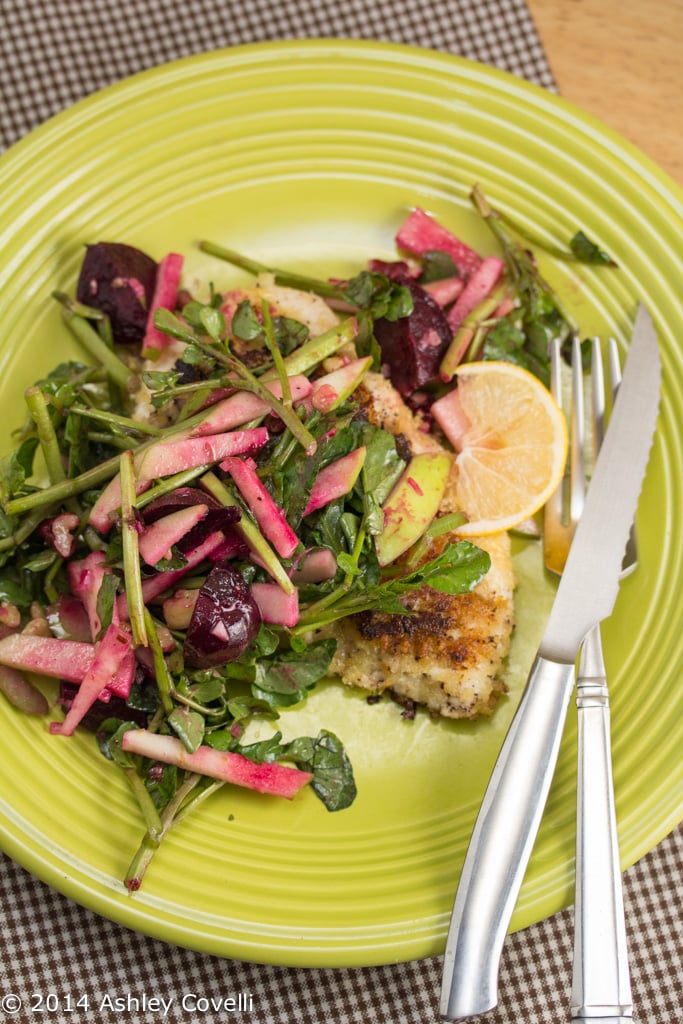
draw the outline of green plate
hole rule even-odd
[[[555,96],[499,71],[438,53],[388,44],[321,40],[259,45],[206,54],[152,70],[103,91],[54,118],[12,149],[1,161],[0,385],[6,437],[22,415],[21,393],[35,378],[77,351],[61,322],[51,290],[72,290],[86,241],[127,240],[159,258],[170,249],[186,253],[188,279],[211,279],[219,286],[240,278],[196,250],[194,241],[206,236],[271,263],[346,274],[369,256],[391,256],[394,233],[411,206],[422,205],[485,252],[493,246],[468,204],[470,187],[479,181],[490,199],[549,242],[564,243],[581,227],[619,261],[618,271],[542,264],[587,334],[612,332],[625,345],[638,299],[649,305],[660,333],[665,372],[660,425],[639,508],[641,567],[622,586],[614,616],[605,626],[606,653],[613,694],[614,768],[623,864],[632,864],[683,819],[682,605],[674,599],[681,585],[683,548],[676,507],[680,508],[683,424],[682,191],[622,138]],[[360,795],[352,809],[332,816],[307,792],[291,803],[224,789],[164,841],[140,892],[128,897],[120,882],[142,831],[130,793],[87,736],[69,740],[49,736],[44,722],[27,720],[3,705],[1,721],[0,822],[3,849],[33,873],[71,898],[122,924],[174,943],[219,955],[287,965],[349,966],[391,962],[441,953],[463,855],[485,785],[517,701],[552,598],[552,586],[543,576],[537,543],[518,546],[518,626],[507,676],[511,691],[491,720],[464,724],[402,719],[394,704],[367,705],[360,695],[332,683],[321,688],[304,709],[282,720],[287,736],[325,724],[346,741],[356,769]],[[557,911],[573,898],[576,720],[570,716],[557,774],[512,925],[516,930]]]

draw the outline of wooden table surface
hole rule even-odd
[[[527,0],[561,95],[600,119],[636,145],[683,187],[683,0]]]

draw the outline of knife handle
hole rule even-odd
[[[574,959],[571,1002],[572,1020],[578,1023],[596,1016],[618,1020],[631,1018],[633,1014],[611,760],[609,696],[599,627],[595,627],[587,636],[583,644],[577,677],[578,741],[577,833]]]
[[[497,977],[500,954],[541,819],[558,755],[563,729],[574,684],[575,665],[555,662],[537,655],[523,694],[493,770],[475,825],[463,867],[454,905],[445,953],[440,1008],[441,1021],[452,1021],[483,1013],[495,1007],[497,1000]]]

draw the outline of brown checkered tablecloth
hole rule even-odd
[[[81,907],[41,883],[8,858],[0,856],[0,1021],[137,1022],[243,1021],[251,1024],[424,1024],[437,1020],[441,967],[440,958],[365,969],[290,969],[231,961],[171,946],[127,930]],[[279,3],[268,0],[120,0],[114,4],[69,0],[0,0],[0,147],[7,147],[47,118],[77,100],[132,73],[186,55],[232,45],[280,38],[339,37],[385,40],[435,48],[491,64],[553,90],[553,78],[524,0],[289,0]],[[625,887],[636,1020],[642,1024],[676,1024],[683,1019],[683,828],[679,828],[626,874]],[[485,1017],[489,1024],[553,1024],[568,1019],[572,932],[571,909],[507,938],[502,964],[498,1010]],[[242,996],[236,1010],[208,1010],[211,999]]]

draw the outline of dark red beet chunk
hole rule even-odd
[[[122,344],[140,343],[145,334],[148,315],[154,292],[158,265],[153,259],[137,248],[121,243],[101,242],[86,246],[86,253],[77,285],[76,296],[79,302],[99,310],[109,316],[115,342]]]
[[[409,277],[398,276],[396,280],[410,290],[413,300],[413,311],[407,316],[392,322],[381,317],[374,322],[374,333],[381,348],[383,361],[388,367],[392,383],[402,395],[409,395],[414,391],[437,379],[439,365],[452,339],[452,332],[444,313],[431,296]]]
[[[233,539],[237,536],[232,528],[241,518],[241,510],[234,506],[218,506],[214,509],[209,502],[210,507],[207,516],[177,542],[178,551],[186,555],[201,544],[210,534],[217,530],[223,531],[227,539]],[[231,542],[230,549],[237,550],[235,544]]]
[[[199,488],[189,487],[180,487],[161,496],[151,502],[142,509],[141,515],[145,524],[150,524],[165,516],[185,508],[201,504],[217,508],[222,508],[213,496]],[[235,520],[239,519],[239,510],[235,507]]]
[[[187,554],[202,543],[207,536],[217,530],[222,530],[229,539],[234,540],[234,532],[231,527],[241,519],[241,510],[236,506],[223,506],[208,493],[198,488],[190,487],[181,487],[161,496],[142,509],[141,513],[144,524],[150,524],[165,516],[184,508],[201,504],[209,505],[209,511],[205,518],[192,529],[176,544],[181,553]],[[235,548],[235,543],[229,545],[231,550]]]
[[[207,668],[225,664],[241,656],[257,635],[261,621],[260,611],[241,573],[232,567],[220,565],[211,570],[200,590],[192,617],[186,635],[183,654],[189,668]]]

